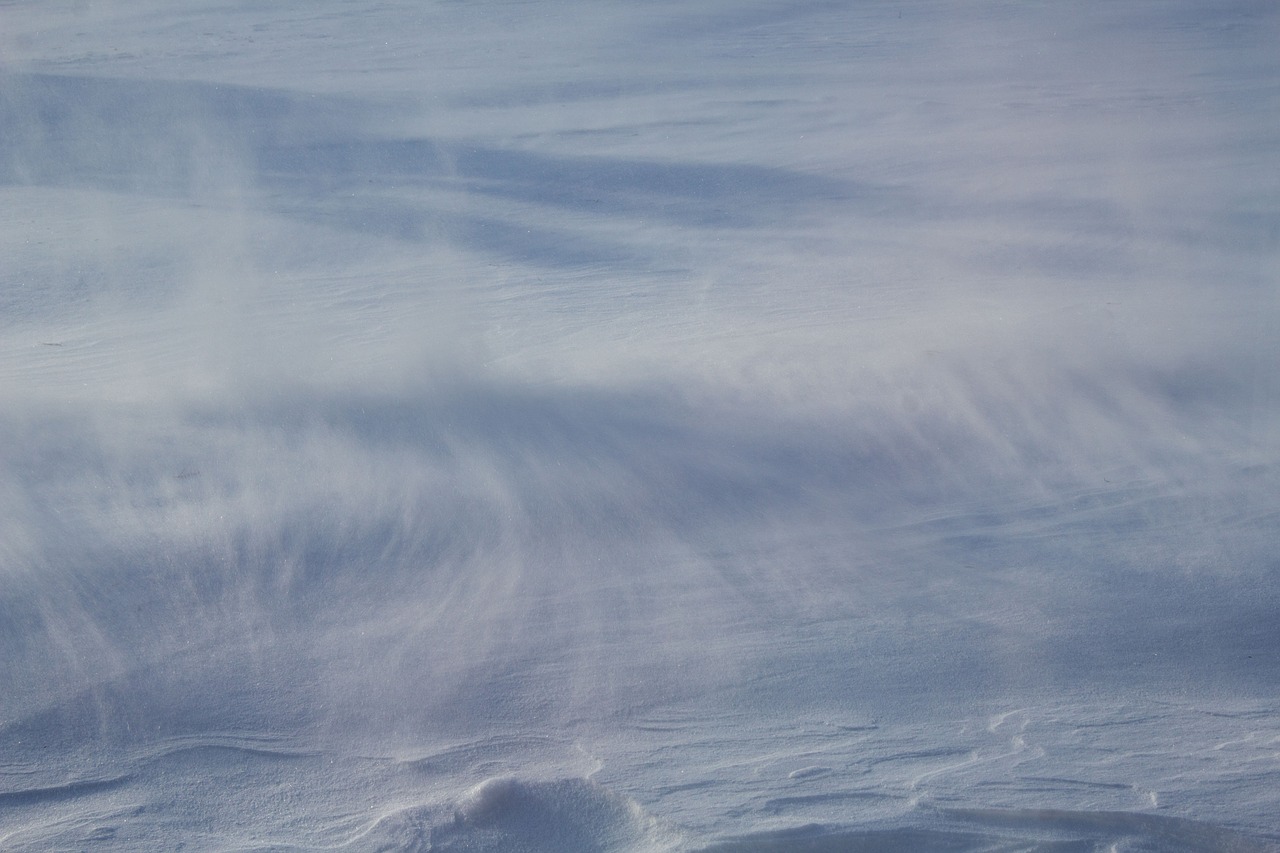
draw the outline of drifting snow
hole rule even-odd
[[[547,3],[341,5],[6,5],[0,50],[0,845],[7,849],[799,851],[1080,849],[1275,850],[1280,843],[1280,596],[1276,582],[1278,204],[1275,80],[1280,16],[1256,4],[1116,3],[1085,11],[1042,5]]]

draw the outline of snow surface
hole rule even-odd
[[[0,847],[6,850],[881,851],[1280,850],[1280,289],[1280,6],[1270,2],[900,2],[593,0],[206,2],[0,2]]]

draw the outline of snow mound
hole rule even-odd
[[[458,804],[451,824],[432,829],[432,850],[459,851],[651,851],[675,850],[679,845],[679,836],[631,800],[586,779],[566,779],[551,781],[527,781],[512,777],[493,777],[473,787]]]

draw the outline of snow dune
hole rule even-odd
[[[1275,554],[1280,443],[1274,271],[1279,268],[1275,12],[1255,3],[973,4],[565,2],[466,4],[5,4],[0,17],[0,848],[11,849],[678,851],[1280,850],[1280,602]]]

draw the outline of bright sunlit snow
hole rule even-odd
[[[0,1],[0,849],[48,850],[369,851],[1280,851],[1280,6],[1265,1],[899,2],[594,0],[206,3]]]

